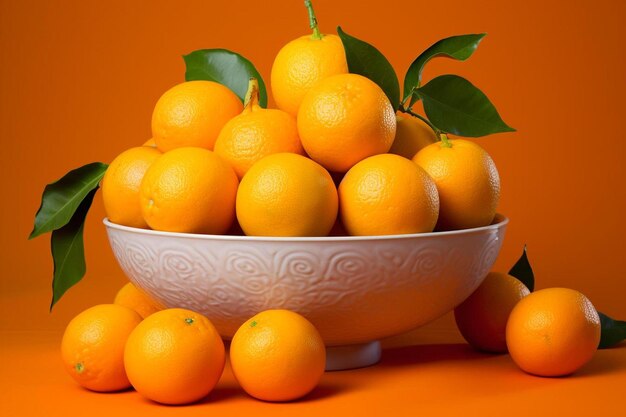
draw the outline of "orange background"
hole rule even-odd
[[[626,4],[623,0],[516,1],[466,0],[430,1],[386,0],[382,2],[315,0],[315,8],[323,33],[333,32],[340,23],[346,32],[373,43],[390,59],[401,79],[412,60],[435,40],[455,34],[488,32],[474,56],[464,63],[439,58],[428,65],[424,78],[453,71],[469,79],[489,96],[506,122],[519,132],[477,139],[495,159],[502,180],[502,198],[499,211],[512,218],[497,269],[508,270],[526,243],[539,287],[564,286],[582,290],[600,310],[617,317],[626,318],[625,223],[626,152],[623,134],[626,61],[624,52]],[[57,335],[73,315],[96,303],[110,302],[125,279],[110,251],[101,219],[105,216],[99,196],[96,200],[85,228],[88,271],[84,280],[65,295],[51,315],[48,311],[52,270],[48,235],[27,242],[44,185],[76,167],[92,161],[110,162],[117,154],[150,138],[150,116],[157,98],[171,86],[184,80],[184,65],[181,56],[196,49],[223,47],[239,52],[254,62],[267,83],[274,56],[284,43],[309,31],[306,13],[301,0],[260,2],[218,1],[34,1],[0,0],[0,190],[0,228],[1,302],[0,329],[18,334],[24,331],[45,331]],[[456,333],[450,314],[427,327],[433,332]]]

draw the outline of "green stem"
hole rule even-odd
[[[443,147],[448,147],[448,148],[452,147],[452,145],[449,141],[446,133],[440,133],[439,136],[440,139]]]
[[[323,36],[320,31],[318,27],[318,23],[312,5],[311,0],[305,0],[304,3],[308,11],[310,28],[313,30],[312,39],[318,40],[322,39]]]
[[[244,100],[244,109],[252,109],[252,106],[258,105],[259,99],[259,87],[257,79],[252,76],[249,80],[248,88]]]
[[[421,120],[429,126],[434,132],[439,139],[443,133],[443,132],[436,127],[427,119],[419,114],[414,112],[410,109],[405,108],[404,105],[400,105],[399,109],[398,110],[404,113],[408,114]],[[447,140],[447,136],[446,138],[446,142],[444,143],[448,143]]]

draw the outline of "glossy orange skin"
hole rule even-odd
[[[424,170],[409,160],[400,156],[391,154],[383,154],[366,158],[350,169],[341,182],[339,188],[340,214],[343,225],[350,235],[378,235],[401,234],[431,232],[437,221],[439,209],[439,197],[434,183]]]
[[[307,394],[315,388],[324,373],[326,355],[324,343],[319,333],[311,323],[299,314],[286,310],[267,310],[256,315],[244,323],[234,335],[230,348],[230,357],[233,374],[241,386],[250,396],[267,401],[288,401],[297,399]]]
[[[124,346],[130,334],[142,319],[134,310],[120,305],[108,304],[102,304],[90,308],[82,312],[72,319],[64,332],[61,344],[61,351],[64,367],[71,377],[82,386],[93,391],[104,392],[117,391],[131,387],[125,370],[123,360]]]
[[[121,305],[130,308],[138,313],[143,319],[154,313],[163,309],[163,307],[157,302],[151,298],[145,293],[134,285],[133,283],[129,282],[122,287],[117,293],[114,299],[114,304]]]
[[[165,92],[156,103],[152,116],[152,134],[158,149],[164,152],[181,147],[201,147],[212,150],[220,130],[228,120],[241,113],[243,106],[242,101],[230,90],[221,84],[210,81],[189,81],[177,85]]]
[[[166,404],[183,404],[195,402],[208,395],[220,379],[225,363],[225,349],[222,339],[210,321],[199,313],[183,309],[167,309],[153,314],[144,320],[130,335],[124,351],[124,363],[129,378],[134,388],[142,395],[154,401]]]
[[[519,302],[510,314],[506,329],[506,340],[511,357],[522,370],[535,375],[551,377],[571,374],[590,361],[597,349],[600,339],[601,331],[599,315],[590,301],[578,291],[565,288],[550,288],[534,292]]]
[[[506,325],[511,311],[519,301],[530,293],[527,287],[513,276],[499,272],[490,272],[479,287],[461,304],[454,311],[455,320],[459,330],[467,342],[473,347],[478,350],[495,353],[502,353],[507,352],[506,337]]]
[[[472,141],[460,139],[449,140],[451,147],[446,147],[441,141],[427,146],[421,150],[414,156],[413,161],[422,167],[434,180],[438,190],[440,199],[440,212],[436,230],[457,230],[485,226],[491,224],[495,216],[500,196],[500,181],[497,169],[492,159],[486,151]]]
[[[404,113],[398,112],[396,116],[397,124],[395,138],[389,152],[395,154],[402,156],[408,159],[412,159],[419,150],[437,141],[438,139],[433,130],[424,122],[417,118]]]
[[[342,42],[337,35],[323,35],[322,39],[314,39],[309,35],[305,35],[289,42],[279,51],[273,63],[271,73],[271,89],[278,108],[289,113],[295,117],[298,113],[300,105],[305,95],[317,82],[333,75],[347,73],[348,69]]]
[[[241,114],[228,121],[221,131],[215,144],[215,152],[232,165],[240,180],[254,163],[266,156],[277,153],[288,152],[304,155],[304,151],[298,135],[296,122],[295,118],[288,113],[275,109],[264,109],[255,103],[246,107]]]
[[[330,175],[322,166],[303,156],[291,153],[280,153],[265,157],[252,166],[242,180],[237,193],[236,209],[238,222],[246,235],[261,236],[327,236],[337,218],[338,204],[337,191]]]
[[[132,148],[123,152],[114,159],[107,169],[102,181],[102,193],[104,206],[109,220],[115,223],[133,227],[144,228],[148,226],[142,215],[140,203],[140,195],[139,191],[141,182],[148,168],[161,156],[161,152],[151,147],[140,146]]]
[[[360,75],[354,74],[341,74],[326,78],[315,85],[305,96],[300,107],[297,120],[298,130],[303,147],[309,156],[330,171],[345,173],[357,163],[367,157],[388,152],[394,140],[396,132],[396,116],[389,100],[380,87],[372,81]]]
[[[141,206],[143,217],[152,229],[165,231],[213,234],[224,234],[231,226],[235,217],[235,200],[238,183],[237,177],[231,166],[214,152],[202,148],[188,147],[175,149],[164,154],[154,163],[146,173],[140,188]]]

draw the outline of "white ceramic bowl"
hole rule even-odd
[[[398,334],[416,328],[445,314],[467,298],[481,282],[494,263],[501,247],[508,219],[499,214],[490,226],[457,231],[401,235],[361,237],[310,237],[294,238],[203,235],[163,232],[126,227],[104,220],[112,249],[120,265],[131,281],[167,307],[181,307],[200,312],[210,319],[223,337],[229,339],[243,322],[260,311],[279,308],[293,310],[305,316],[317,327],[328,346],[343,346],[330,351],[328,369],[353,367],[375,362],[381,353],[377,339]]]

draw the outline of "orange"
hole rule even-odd
[[[111,222],[128,226],[142,228],[148,228],[147,224],[143,218],[141,210],[139,192],[140,185],[145,173],[152,164],[161,154],[157,149],[142,146],[129,149],[118,155],[108,167],[102,181],[102,193],[105,210],[108,218]]]
[[[144,218],[151,228],[164,231],[215,234],[223,234],[231,227],[235,216],[235,200],[238,182],[237,176],[228,163],[211,151],[200,148],[187,147],[175,149],[162,155],[147,171],[140,187],[141,207]]]
[[[186,309],[175,308],[160,311],[144,319],[129,336],[124,352],[124,363],[128,377],[134,388],[142,395],[154,401],[167,404],[184,404],[198,401],[207,395],[214,388],[221,376],[225,362],[225,349],[222,339],[209,319],[200,314]]]
[[[336,35],[321,35],[320,40],[311,35],[305,35],[289,42],[279,51],[273,63],[271,71],[271,86],[272,94],[278,107],[294,116],[298,114],[299,107],[305,95],[317,82],[333,75],[348,73],[348,68],[343,45],[340,38]]]
[[[506,352],[507,348],[505,335],[507,321],[512,310],[519,301],[530,293],[527,287],[513,276],[498,272],[490,272],[479,287],[461,304],[455,308],[454,313],[457,326],[465,339],[472,347],[479,350],[496,353]]]
[[[383,154],[370,157],[358,163],[347,172],[339,187],[340,214],[343,224],[350,235],[381,235],[431,232],[437,221],[439,206],[439,200],[435,184],[425,171],[406,158],[391,154]]]
[[[233,337],[230,348],[230,357],[233,374],[243,389],[251,396],[266,401],[289,401],[302,397],[316,387],[324,372],[326,355],[324,342],[316,328],[306,319],[297,313],[286,310],[267,310],[252,317],[239,328]]]
[[[290,152],[300,154],[304,153],[297,131],[297,125],[294,117],[283,111],[275,109],[264,109],[259,106],[258,82],[252,78],[247,96],[249,98],[242,113],[227,122],[221,131],[215,144],[215,152],[232,165],[240,180],[255,162],[267,155],[283,152]]]
[[[215,142],[220,131],[227,121],[241,112],[243,107],[241,101],[233,92],[223,85],[210,81],[189,81],[176,85],[164,93],[157,102],[152,115],[152,134],[158,149],[164,152],[177,148],[190,146],[201,147],[212,150]]]
[[[440,199],[440,211],[436,230],[452,230],[472,228],[489,225],[493,221],[500,196],[500,182],[498,172],[493,161],[487,152],[477,144],[468,140],[456,139],[448,141],[449,147],[443,142],[438,142],[427,146],[421,150],[414,156],[413,161],[422,167],[434,180],[438,190]]]
[[[114,300],[114,304],[121,305],[130,308],[138,313],[143,319],[154,313],[161,310],[163,307],[134,285],[133,283],[129,282],[122,287],[117,293]]]
[[[342,74],[326,78],[315,85],[306,95],[301,104],[297,120],[299,133],[304,149],[310,157],[330,171],[345,172],[358,162],[366,157],[387,152],[393,143],[396,131],[396,116],[389,100],[380,87],[372,81],[360,75],[354,74]]]
[[[396,116],[397,126],[394,141],[388,152],[402,156],[408,159],[412,159],[419,150],[437,141],[438,139],[433,130],[424,122],[417,118],[404,113],[398,112]]]
[[[65,368],[72,378],[82,386],[93,391],[105,392],[116,391],[128,388],[130,384],[125,371],[123,360],[124,347],[127,339],[135,327],[141,322],[141,318],[135,311],[123,306],[111,304],[105,304],[92,307],[82,312],[72,319],[64,332],[61,344],[62,357]]]
[[[510,315],[506,328],[506,340],[511,357],[521,369],[529,373],[541,376],[561,376],[573,373],[591,359],[597,349],[600,339],[601,331],[599,315],[590,301],[578,291],[565,288],[549,288],[532,293],[520,301],[514,308]]]
[[[155,147],[156,149],[156,143],[154,139],[155,138],[151,138],[145,142],[144,143],[142,146]]]
[[[337,192],[330,174],[320,165],[303,156],[290,153],[280,153],[265,157],[253,165],[243,178],[237,192],[236,207],[237,218],[241,227],[246,235],[265,236],[324,236],[329,233],[337,217],[338,203]]]

